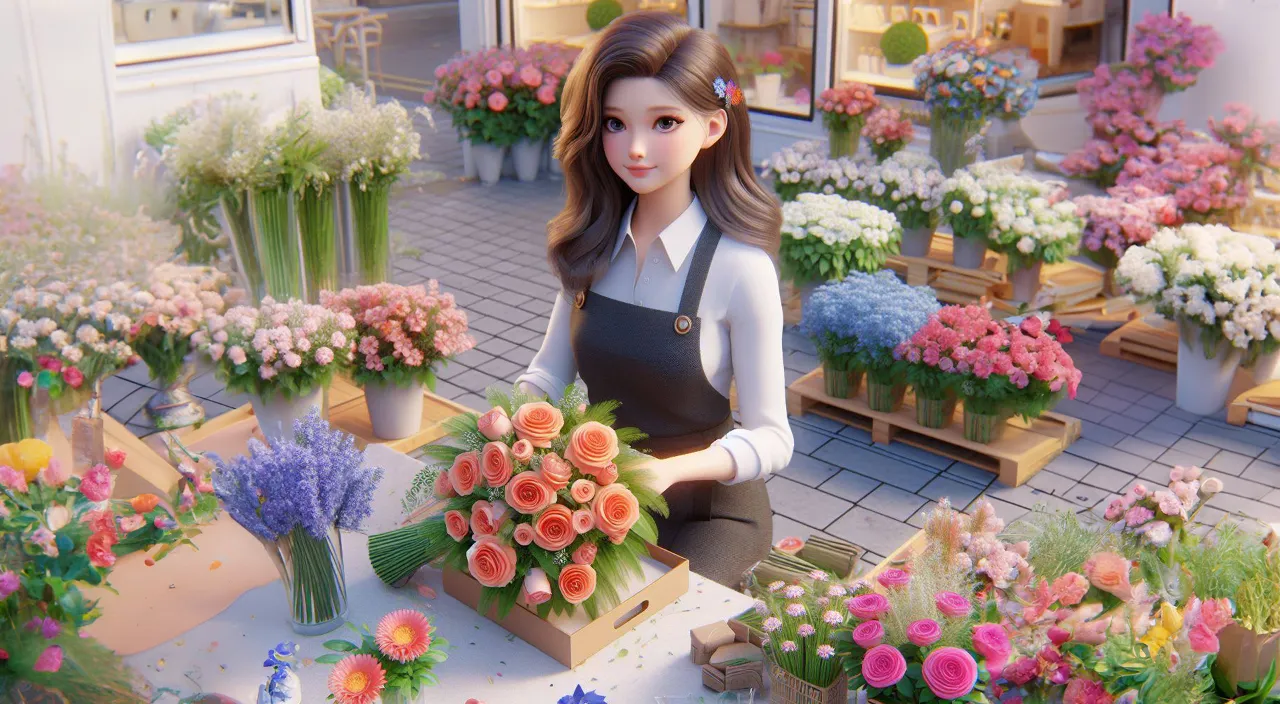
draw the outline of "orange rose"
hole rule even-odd
[[[527,463],[531,460],[534,453],[534,447],[528,440],[520,439],[515,442],[511,448],[512,454],[515,460],[523,463]]]
[[[528,440],[536,448],[548,448],[553,440],[559,437],[564,422],[562,413],[554,406],[544,401],[525,403],[518,408],[511,420],[518,438]]]
[[[568,486],[572,473],[572,467],[563,459],[553,452],[542,455],[540,466],[541,476],[544,482],[554,490],[558,491]]]
[[[506,411],[500,407],[495,407],[477,418],[477,427],[480,433],[488,440],[495,441],[510,433],[512,429],[512,423],[508,417]]]
[[[450,482],[454,490],[460,495],[470,495],[479,481],[479,460],[475,451],[460,453],[448,471]]]
[[[555,492],[545,482],[537,472],[522,472],[514,476],[505,487],[505,502],[517,512],[528,515],[535,514],[555,502]]]
[[[1094,555],[1087,560],[1084,566],[1085,575],[1091,584],[1101,590],[1112,594],[1125,601],[1129,601],[1132,597],[1132,586],[1130,582],[1130,572],[1132,565],[1127,559],[1117,554],[1109,552],[1102,552]]]
[[[575,563],[569,563],[561,570],[558,580],[559,589],[564,599],[573,604],[579,604],[591,597],[596,587],[596,572],[591,566]]]
[[[575,531],[579,534],[584,534],[595,528],[595,523],[593,515],[589,510],[584,509],[580,509],[573,512],[572,517],[573,524]]]
[[[155,508],[159,503],[159,497],[153,494],[147,493],[135,496],[130,503],[134,511],[139,514],[144,514],[149,512]]]
[[[526,546],[532,543],[534,539],[534,530],[531,524],[527,523],[520,523],[515,528],[513,536],[516,542],[522,546]]]
[[[566,548],[573,542],[577,535],[573,525],[572,512],[566,507],[560,504],[552,504],[534,520],[534,543],[543,549],[553,552]]]
[[[608,466],[598,471],[594,476],[595,481],[598,485],[603,486],[611,485],[618,479],[619,473],[616,464],[610,463]]]
[[[612,463],[619,453],[618,439],[615,430],[599,422],[587,421],[573,430],[568,445],[565,450],[565,458],[585,473],[589,470],[593,473],[599,472]]]
[[[503,588],[515,578],[517,557],[514,548],[502,542],[494,536],[478,536],[475,543],[467,550],[468,570],[472,577],[483,586],[493,588]]]
[[[467,537],[469,530],[469,523],[467,515],[463,512],[458,510],[450,510],[445,513],[445,524],[448,535],[456,541],[460,542]]]
[[[481,470],[486,483],[489,487],[500,487],[505,485],[511,477],[513,470],[512,456],[509,448],[503,442],[489,442],[484,445],[481,456]]]
[[[580,479],[573,482],[570,492],[571,498],[580,504],[585,504],[591,501],[596,492],[597,486],[594,482],[586,479]]]
[[[489,535],[494,535],[497,531],[490,519],[490,502],[482,500],[474,503],[472,506],[470,518],[470,526],[471,530],[476,536]]]
[[[435,497],[445,499],[457,496],[450,481],[448,471],[441,471],[437,476],[434,484],[433,491]]]
[[[629,489],[620,484],[610,484],[599,489],[593,502],[592,509],[596,526],[615,544],[620,544],[639,517],[639,506],[636,498]]]

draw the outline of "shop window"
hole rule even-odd
[[[229,51],[291,42],[306,36],[295,36],[293,17],[295,0],[111,0],[117,64],[127,64]],[[326,5],[326,0],[316,0],[317,8]]]
[[[814,47],[816,35],[816,0],[703,0],[703,27],[716,34],[734,57],[747,104],[753,110],[810,118],[812,114],[812,97],[814,90]]]
[[[514,43],[522,48],[538,42],[558,42],[581,48],[614,17],[634,11],[647,10],[669,12],[687,20],[688,14],[688,0],[618,0],[613,3],[602,3],[594,5],[592,0],[513,0],[512,5]]]
[[[834,82],[861,81],[894,92],[914,92],[913,75],[908,65],[915,56],[937,50],[955,39],[986,38],[998,49],[1012,49],[1039,62],[1039,79],[1078,77],[1091,72],[1097,65],[1122,60],[1128,11],[1128,0],[837,0],[835,43],[836,49]]]

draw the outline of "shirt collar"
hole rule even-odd
[[[665,229],[658,236],[674,270],[679,270],[695,245],[708,219],[696,195],[690,205]],[[631,231],[631,220],[636,203],[634,199],[625,212],[620,225],[618,239],[611,257],[611,261],[616,258],[625,243],[633,237]]]

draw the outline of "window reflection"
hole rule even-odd
[[[537,42],[557,42],[581,48],[614,17],[634,11],[647,10],[669,12],[687,20],[688,11],[687,0],[612,0],[597,3],[592,0],[513,0],[512,9],[514,17],[513,28],[516,45],[524,49]]]
[[[113,0],[112,6],[115,43],[119,45],[267,27],[277,27],[290,32],[289,0]]]
[[[704,28],[716,33],[734,58],[748,107],[806,116],[811,116],[814,66],[815,0],[705,0]]]

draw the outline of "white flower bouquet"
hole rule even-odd
[[[221,314],[226,305],[223,295],[230,283],[228,275],[209,267],[165,263],[155,269],[145,287],[134,292],[124,307],[135,322],[131,331],[132,347],[148,366],[152,377],[166,387],[176,381],[187,356],[192,350],[191,338],[202,323],[207,314]]]
[[[826,149],[821,141],[802,141],[785,148],[763,162],[761,176],[771,176],[775,191],[784,203],[796,200],[800,193],[835,194],[855,199],[862,186],[857,185],[873,163],[849,157],[828,158]]]
[[[937,212],[942,202],[944,177],[936,161],[927,155],[915,152],[899,151],[876,166],[865,169],[865,188],[867,201],[894,214],[905,229],[931,228],[937,223]]]
[[[1063,262],[1078,249],[1085,222],[1078,214],[1076,204],[1064,199],[1065,190],[1047,196],[1030,194],[1043,190],[1038,185],[1035,191],[1017,189],[1006,192],[990,206],[994,215],[993,227],[989,235],[989,248],[1007,254],[1009,272],[1030,268],[1035,262],[1056,263]]]
[[[893,214],[869,204],[845,199],[837,195],[803,193],[795,201],[784,204],[780,257],[783,276],[801,284],[844,279],[850,271],[874,272],[882,267],[888,255],[897,253],[902,232],[901,227]]]
[[[1129,247],[1117,265],[1116,280],[1142,302],[1154,303],[1157,312],[1168,319],[1199,328],[1200,338],[1207,358],[1211,358],[1223,343],[1255,353],[1275,344],[1280,332],[1280,283],[1275,275],[1279,258],[1273,242],[1267,238],[1240,233],[1220,225],[1188,224],[1176,229],[1163,227],[1146,245]]]

